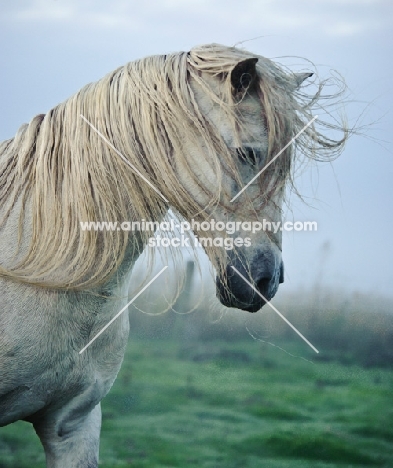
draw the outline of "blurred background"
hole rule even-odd
[[[318,356],[266,307],[254,315],[223,308],[215,298],[214,284],[205,258],[200,254],[198,269],[186,253],[183,268],[186,273],[183,292],[168,312],[175,271],[152,286],[130,310],[131,342],[120,376],[103,404],[104,418],[100,467],[138,466],[231,466],[304,467],[393,466],[391,419],[393,347],[392,290],[393,269],[391,239],[393,229],[392,86],[393,4],[388,0],[275,0],[169,0],[140,2],[121,0],[21,0],[0,3],[1,72],[0,79],[0,140],[13,137],[20,125],[69,97],[81,87],[129,61],[149,55],[189,49],[196,45],[213,42],[239,46],[290,66],[297,66],[303,57],[315,63],[322,79],[336,69],[347,81],[349,102],[345,107],[349,125],[361,127],[361,135],[351,137],[342,156],[332,163],[311,164],[297,182],[306,204],[293,196],[285,214],[286,220],[318,221],[318,231],[284,233],[283,250],[287,277],[272,303],[321,351]],[[28,425],[21,422],[0,431],[0,468],[43,466],[43,454]],[[137,291],[138,282],[144,271],[144,258],[139,261],[130,286],[130,295]]]

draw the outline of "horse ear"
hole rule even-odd
[[[256,63],[258,62],[258,58],[249,58],[239,62],[233,69],[231,73],[231,83],[235,91],[238,92],[247,89],[254,80],[257,74],[256,69]]]
[[[294,89],[298,89],[304,81],[314,75],[314,73],[312,72],[308,72],[304,73],[294,73]]]

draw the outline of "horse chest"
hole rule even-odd
[[[24,418],[45,408],[60,407],[70,400],[77,398],[88,390],[90,400],[92,392],[97,402],[104,397],[111,386],[121,365],[128,336],[128,317],[126,313],[115,321],[82,355],[78,353],[97,332],[107,323],[117,310],[120,301],[85,294],[45,292],[22,285],[13,284],[13,288],[3,287],[2,313],[0,317],[0,332],[2,336],[0,348],[0,425]],[[14,300],[16,293],[19,298],[17,307]]]

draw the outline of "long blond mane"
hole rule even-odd
[[[0,203],[6,208],[0,227],[7,221],[18,199],[23,207],[20,216],[19,240],[23,238],[25,229],[31,234],[28,251],[12,265],[0,266],[0,275],[22,282],[54,288],[81,289],[94,287],[107,281],[123,261],[132,241],[136,252],[141,250],[152,233],[140,233],[136,236],[124,231],[109,232],[81,231],[80,221],[162,220],[170,206],[182,216],[203,218],[222,202],[222,187],[220,175],[225,170],[236,180],[241,180],[233,156],[218,132],[201,112],[190,85],[191,79],[199,83],[213,100],[220,104],[223,115],[237,130],[236,104],[231,87],[230,72],[239,61],[256,55],[242,50],[213,44],[174,54],[150,57],[126,64],[96,82],[86,86],[73,96],[44,115],[37,116],[27,125],[22,126],[15,137],[0,144]],[[309,97],[294,89],[292,76],[270,60],[258,56],[258,94],[263,105],[267,123],[270,159],[309,121],[321,95],[322,83],[314,95]],[[326,137],[312,125],[297,141],[297,148],[312,158],[332,158],[342,150],[346,135],[336,141]],[[218,174],[216,190],[208,191],[187,162],[185,142],[203,150],[212,171]],[[176,169],[180,164],[189,171],[189,176],[211,200],[209,206],[201,206],[187,189],[179,184]],[[168,204],[122,161],[97,133],[81,119],[80,114],[93,124],[168,200]],[[273,165],[277,188],[283,186],[290,176],[290,163],[295,151],[288,149],[285,156]],[[216,94],[201,78],[201,71],[221,79],[220,94]],[[213,261],[220,256],[213,250],[210,256]],[[25,225],[31,218],[31,226]]]

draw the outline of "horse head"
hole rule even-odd
[[[216,283],[217,295],[222,304],[252,312],[259,310],[266,302],[273,298],[284,279],[284,266],[282,258],[282,243],[281,220],[285,185],[289,175],[292,148],[286,149],[276,162],[271,159],[294,136],[291,132],[294,109],[287,108],[292,99],[285,99],[283,106],[276,97],[285,92],[289,93],[301,84],[310,74],[287,76],[275,76],[272,62],[258,65],[259,59],[254,57],[238,59],[226,72],[208,72],[203,69],[190,82],[192,93],[207,126],[216,130],[227,150],[228,160],[221,157],[225,151],[218,155],[222,165],[214,167],[205,155],[200,154],[193,148],[187,149],[190,156],[189,162],[203,187],[202,191],[188,175],[183,181],[199,201],[199,205],[207,207],[205,213],[211,224],[210,236],[217,240],[217,236],[226,237],[225,242],[216,242],[221,252],[205,242],[207,233],[195,232],[217,270]],[[212,204],[208,194],[214,193],[219,185],[218,203]],[[273,122],[283,127],[281,132],[272,128]],[[180,181],[187,171],[179,171]],[[263,95],[267,88],[271,91],[270,96]],[[264,67],[270,73],[263,77]],[[226,226],[219,231],[214,226]],[[224,88],[230,86],[230,94]]]

